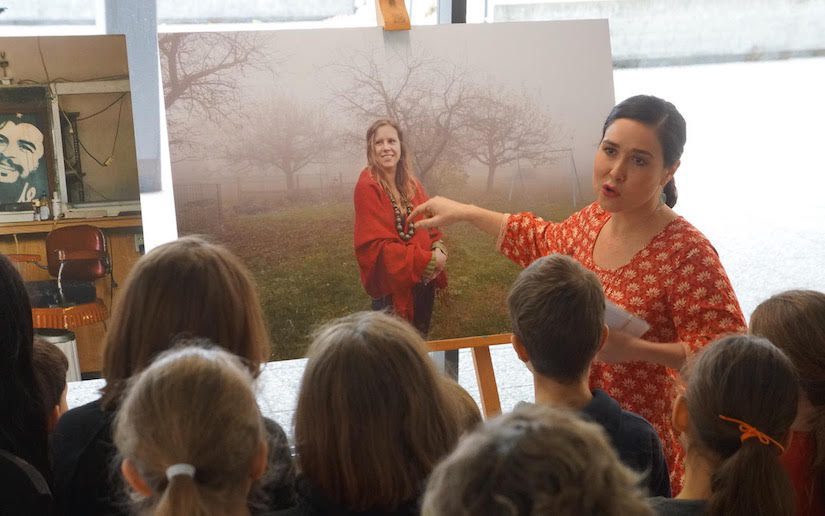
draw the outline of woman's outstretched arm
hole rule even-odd
[[[427,228],[450,225],[457,222],[467,222],[492,235],[497,236],[508,214],[488,210],[474,205],[461,203],[444,197],[436,196],[421,204],[415,208],[407,220],[412,220],[419,215],[424,217],[415,224],[423,228]]]

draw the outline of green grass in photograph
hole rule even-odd
[[[252,215],[224,214],[223,230],[213,237],[237,254],[250,269],[258,284],[265,313],[272,335],[272,358],[276,360],[303,357],[311,333],[317,326],[330,319],[370,308],[370,301],[360,284],[353,246],[353,208],[351,202],[308,203]],[[449,283],[446,296],[437,301],[430,338],[444,338],[483,335],[509,331],[506,307],[506,294],[519,268],[494,250],[495,238],[465,224],[459,224],[445,229],[445,239],[449,253],[447,268]],[[531,205],[517,207],[558,220],[571,209],[540,203],[525,203]],[[478,203],[495,209],[507,210],[507,203],[491,197]]]

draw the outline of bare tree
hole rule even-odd
[[[263,51],[264,42],[259,34],[254,32],[233,32],[229,33],[171,33],[159,35],[159,46],[165,105],[168,117],[170,145],[181,150],[191,144],[193,127],[182,128],[183,122],[191,118],[218,121],[230,120],[229,114],[239,109],[238,78],[248,69],[268,70],[272,72],[272,58]]]
[[[397,121],[404,132],[406,143],[412,157],[412,163],[419,178],[426,182],[429,175],[447,160],[454,158],[456,153],[446,152],[461,124],[460,114],[469,90],[464,73],[458,68],[426,57],[411,55],[394,55],[385,68],[380,67],[375,54],[362,54],[355,57],[350,63],[337,65],[337,72],[350,79],[348,84],[334,92],[336,101],[347,111],[356,115],[359,126],[357,133],[360,142],[365,125],[378,118],[389,118]]]
[[[469,97],[462,109],[463,133],[459,140],[461,148],[471,157],[488,168],[486,187],[487,192],[492,191],[497,170],[501,167],[522,160],[530,162],[535,166],[549,159],[555,132],[549,117],[524,94],[512,95],[505,91],[489,89]]]
[[[274,169],[284,174],[288,193],[294,192],[296,185],[296,175],[310,164],[324,163],[328,159],[330,147],[327,122],[319,112],[305,107],[292,99],[284,98],[276,98],[258,107],[247,116],[233,148],[225,150],[225,156],[235,164],[248,165],[256,174],[268,174]]]

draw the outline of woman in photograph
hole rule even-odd
[[[640,414],[652,423],[661,437],[669,467],[674,495],[681,489],[682,450],[672,431],[670,420],[671,378],[689,356],[720,335],[745,331],[744,317],[715,249],[701,232],[671,209],[676,199],[675,176],[687,136],[684,118],[671,103],[652,96],[634,96],[615,106],[604,123],[602,138],[595,157],[592,181],[597,200],[559,223],[547,222],[531,213],[504,214],[438,197],[431,199],[413,210],[412,216],[427,215],[417,225],[422,228],[466,221],[498,237],[497,248],[506,256],[522,266],[553,252],[572,256],[598,276],[608,299],[649,323],[651,328],[640,338],[621,331],[612,331],[591,372],[591,387],[603,389],[627,410]]]
[[[428,199],[423,187],[413,175],[400,127],[390,120],[382,119],[373,123],[367,132],[367,167],[362,171],[354,191],[355,221],[354,237],[355,251],[360,270],[361,283],[372,300],[372,309],[377,310],[388,309],[412,323],[422,335],[428,335],[436,289],[445,288],[447,280],[444,270],[447,258],[446,248],[441,240],[441,233],[436,228],[418,229],[410,213]]]

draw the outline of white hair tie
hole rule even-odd
[[[166,470],[166,478],[170,481],[176,476],[183,475],[188,476],[194,478],[195,473],[196,469],[193,465],[184,463],[180,463],[169,466]]]

